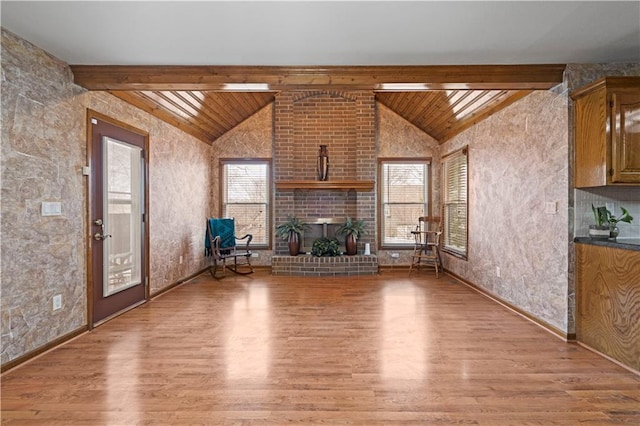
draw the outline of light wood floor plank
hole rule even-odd
[[[315,424],[395,425],[456,424],[511,425],[640,424],[640,377],[577,345],[564,343],[547,332],[446,276],[437,280],[427,273],[386,272],[376,277],[315,278],[273,277],[261,270],[252,276],[229,276],[217,282],[205,274],[2,376],[2,424],[88,425],[211,424],[250,425]]]

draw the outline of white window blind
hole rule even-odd
[[[468,186],[467,169],[468,165],[467,156],[467,149],[465,148],[450,155],[443,159],[443,182],[444,220],[444,250],[466,257],[467,251],[467,231],[468,223],[467,218],[468,202]]]
[[[418,223],[418,218],[428,214],[429,192],[429,160],[416,161],[382,160],[380,169],[381,199],[380,209],[381,213],[381,241],[383,246],[413,246],[414,240],[411,233]]]
[[[235,231],[237,237],[242,237],[247,234],[253,234],[252,246],[269,245],[269,162],[254,160],[236,160],[222,163],[222,217],[235,218]]]

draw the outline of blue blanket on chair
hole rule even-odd
[[[235,247],[235,232],[234,219],[226,218],[209,218],[207,221],[207,228],[211,230],[212,238],[220,235],[221,241],[220,245],[221,249],[229,249]],[[211,256],[211,242],[207,233],[208,229],[205,233],[205,256]]]

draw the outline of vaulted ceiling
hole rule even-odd
[[[331,89],[375,91],[377,100],[442,143],[474,124],[525,96],[533,90],[548,89],[562,82],[563,65],[503,65],[499,66],[410,66],[334,67],[232,67],[72,66],[76,83],[91,90],[105,90],[209,144],[274,100],[279,91]]]
[[[373,90],[378,100],[442,142],[526,94],[528,90],[547,89],[562,81],[562,66],[536,66],[531,64],[631,62],[640,61],[640,2],[583,1],[517,2],[399,1],[278,2],[202,1],[192,2],[20,1],[2,0],[1,26],[71,64],[77,83],[91,90],[106,90],[210,144],[285,90]],[[259,84],[250,89],[233,86]]]
[[[441,91],[413,92],[379,93],[375,96],[377,100],[437,140],[442,143],[475,124],[516,101],[529,94],[532,90],[443,90]]]
[[[208,91],[109,91],[114,95],[201,140],[209,144],[270,103],[274,101],[276,92],[237,92],[231,93]],[[529,94],[530,90],[441,90],[437,91],[407,92],[385,92],[376,94],[377,100],[437,140],[442,143],[494,113]]]
[[[117,90],[110,93],[176,127],[206,143],[210,144],[224,134],[274,100],[275,92],[246,92],[182,91],[127,91]]]

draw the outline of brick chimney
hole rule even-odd
[[[282,92],[276,97],[275,106],[274,173],[275,181],[306,180],[317,180],[316,163],[320,144],[327,145],[329,156],[329,181],[374,181],[376,176],[375,97],[373,92],[310,91],[306,92]],[[288,215],[294,215],[303,220],[312,222],[319,218],[341,218],[350,217],[365,220],[367,233],[359,241],[359,251],[368,241],[373,247],[376,240],[375,211],[375,190],[366,191],[313,189],[275,190],[275,227],[283,222]],[[275,245],[276,253],[287,253],[287,245],[281,240],[276,238]]]

